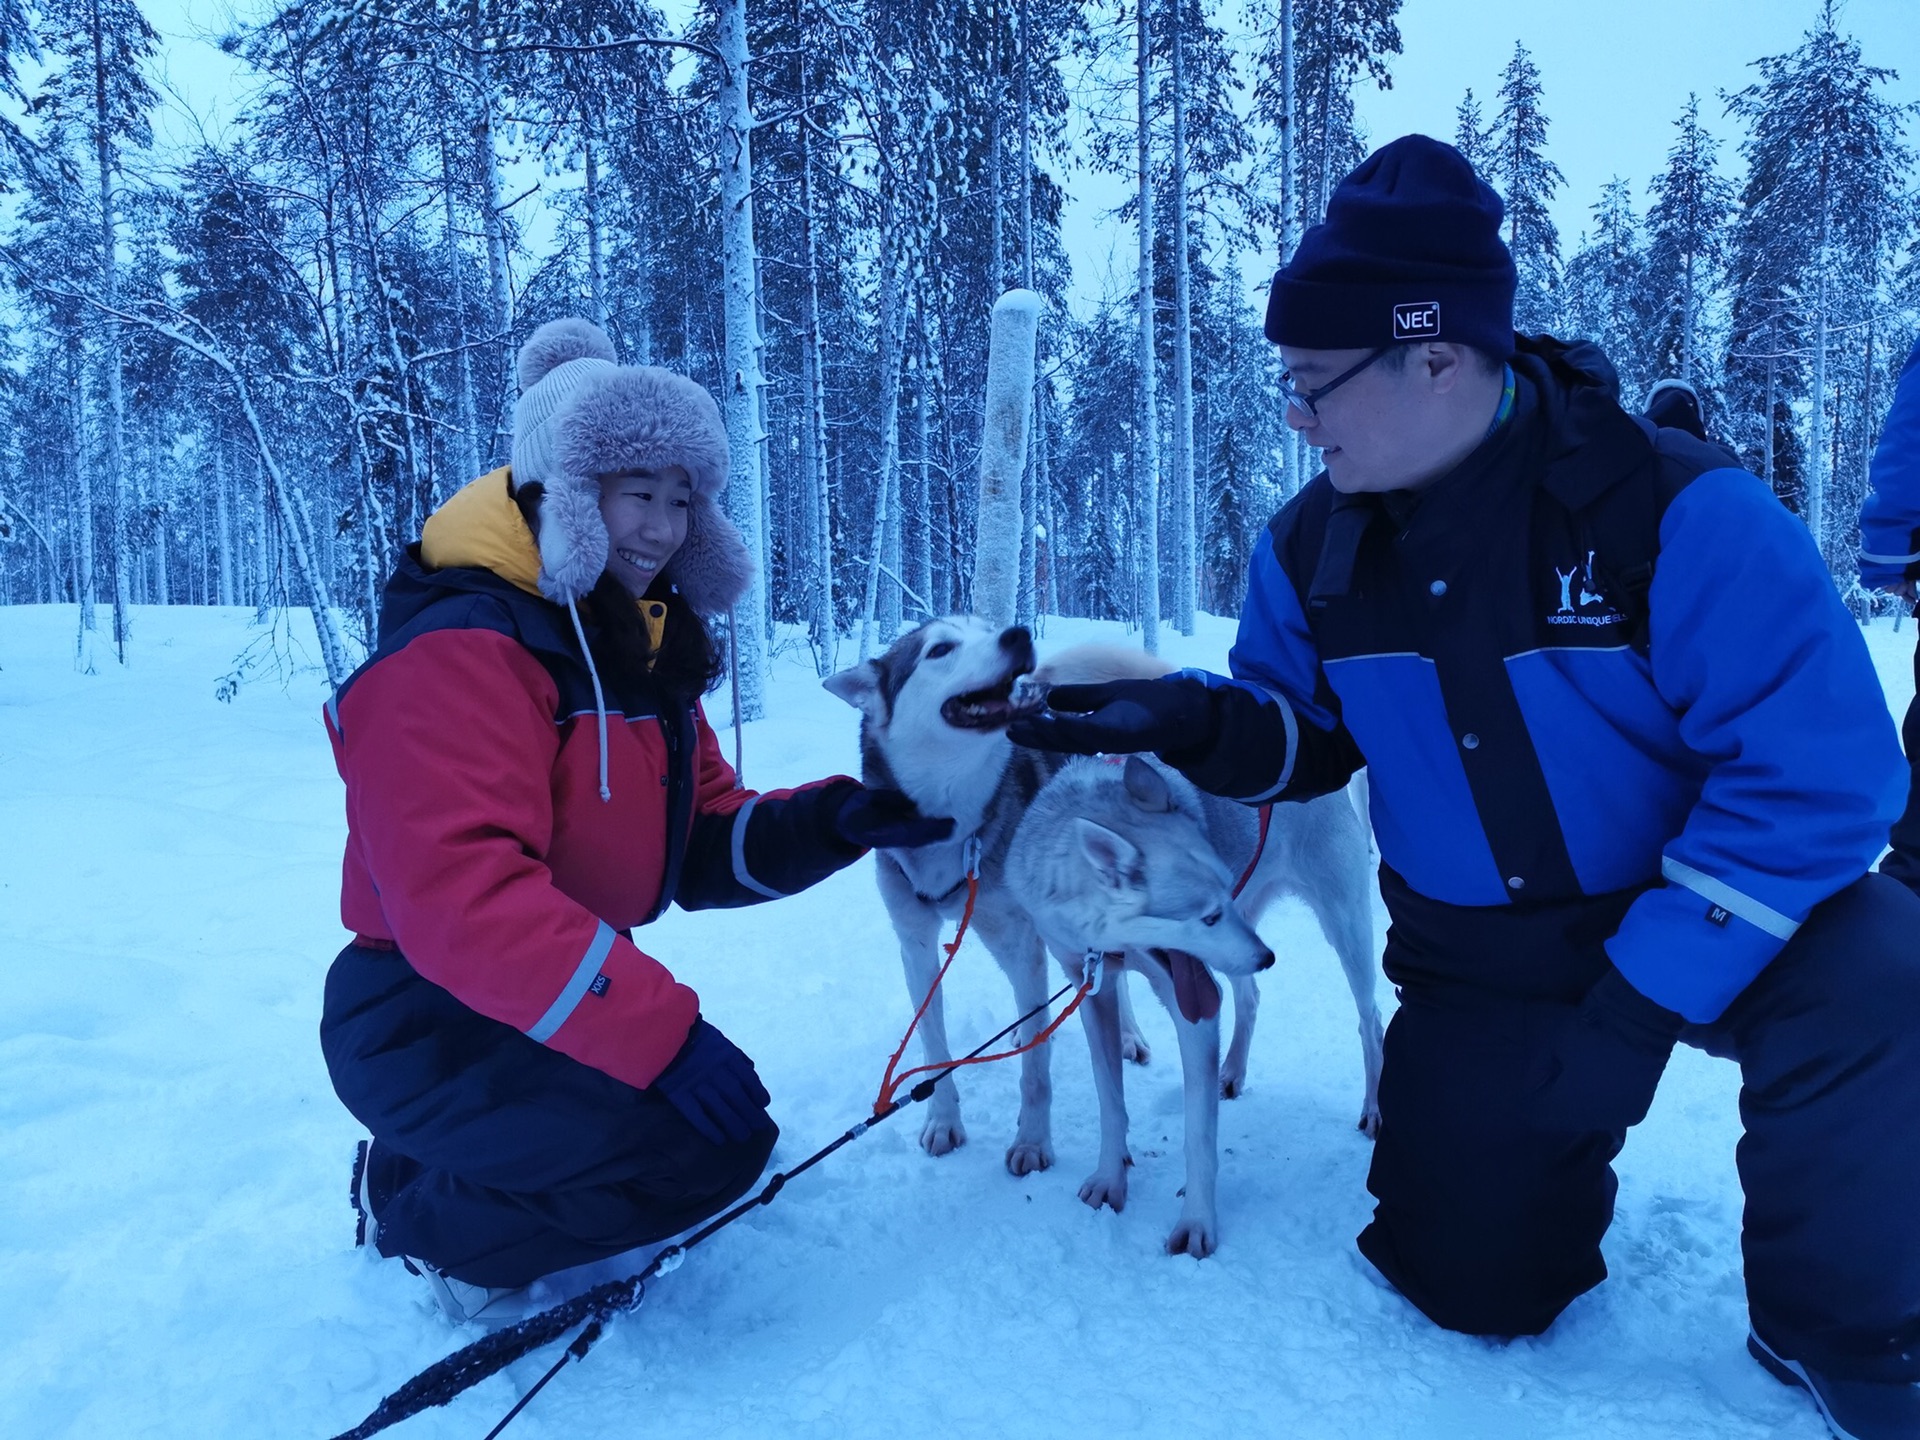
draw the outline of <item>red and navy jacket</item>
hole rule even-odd
[[[1612,367],[1593,346],[1524,337],[1515,358],[1517,411],[1463,466],[1416,497],[1336,494],[1324,473],[1302,489],[1258,541],[1228,677],[1210,676],[1225,736],[1205,762],[1185,769],[1202,788],[1251,802],[1326,794],[1368,766],[1373,823],[1384,864],[1415,894],[1456,907],[1527,906],[1639,891],[1606,948],[1612,962],[1641,993],[1696,1022],[1714,1021],[1826,898],[1863,875],[1883,848],[1908,786],[1896,732],[1865,644],[1804,525],[1720,449],[1667,429],[1651,434],[1620,409]],[[1586,520],[1597,497],[1628,483],[1672,497],[1658,516],[1657,561],[1645,599],[1646,644],[1637,644],[1631,604],[1614,589],[1607,544]]]
[[[347,797],[342,922],[365,940],[394,945],[417,972],[473,1009],[635,1087],[648,1087],[679,1049],[700,1009],[697,995],[627,937],[674,902],[689,909],[753,904],[805,889],[863,854],[834,834],[833,815],[855,781],[841,776],[793,791],[758,794],[739,788],[698,703],[676,698],[649,678],[607,677],[609,800],[601,799],[599,738],[593,685],[567,610],[538,595],[535,545],[499,471],[467,487],[430,520],[421,544],[411,547],[384,591],[377,649],[326,704],[326,723]]]

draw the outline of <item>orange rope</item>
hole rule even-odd
[[[1094,987],[1095,982],[1090,979],[1083,982],[1062,1011],[1029,1042],[1006,1051],[912,1068],[896,1076],[891,1075],[891,1065],[875,1107],[875,1116],[879,1115],[891,1105],[893,1093],[912,1076],[931,1071],[951,1071],[965,1066],[983,1064],[1015,1057],[1035,1048],[1046,1041],[1074,1012]]]
[[[896,1078],[895,1070],[919,1024],[952,964],[968,930],[977,899],[979,884],[977,860],[967,866],[967,899],[954,940],[944,946],[946,957],[926,995],[921,1002],[895,1051],[889,1059],[873,1112],[878,1116],[891,1105],[893,1093],[904,1076]]]

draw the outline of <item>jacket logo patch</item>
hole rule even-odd
[[[604,996],[610,987],[610,977],[604,973],[597,975],[588,988],[590,993],[597,997]]]
[[[1557,625],[1602,626],[1624,622],[1625,617],[1596,588],[1593,572],[1595,551],[1589,550],[1584,563],[1567,570],[1554,569],[1559,585],[1560,601],[1558,609],[1546,617],[1547,623]]]
[[[1399,303],[1393,306],[1393,339],[1400,341],[1437,338],[1441,332],[1440,307],[1437,301]]]
[[[1706,919],[1716,926],[1724,928],[1730,920],[1730,912],[1722,906],[1712,905],[1708,908]]]

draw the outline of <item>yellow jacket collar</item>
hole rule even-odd
[[[431,569],[464,567],[485,569],[532,595],[544,598],[538,584],[542,561],[532,533],[510,490],[510,467],[501,467],[467,484],[439,507],[422,528],[421,559]],[[648,631],[651,652],[657,654],[664,634],[666,603],[644,599],[636,602]]]

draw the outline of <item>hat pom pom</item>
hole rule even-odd
[[[590,358],[612,363],[616,361],[614,346],[604,331],[584,318],[568,317],[544,323],[535,330],[519,351],[517,361],[517,379],[521,394],[527,392],[557,366],[577,359]]]

